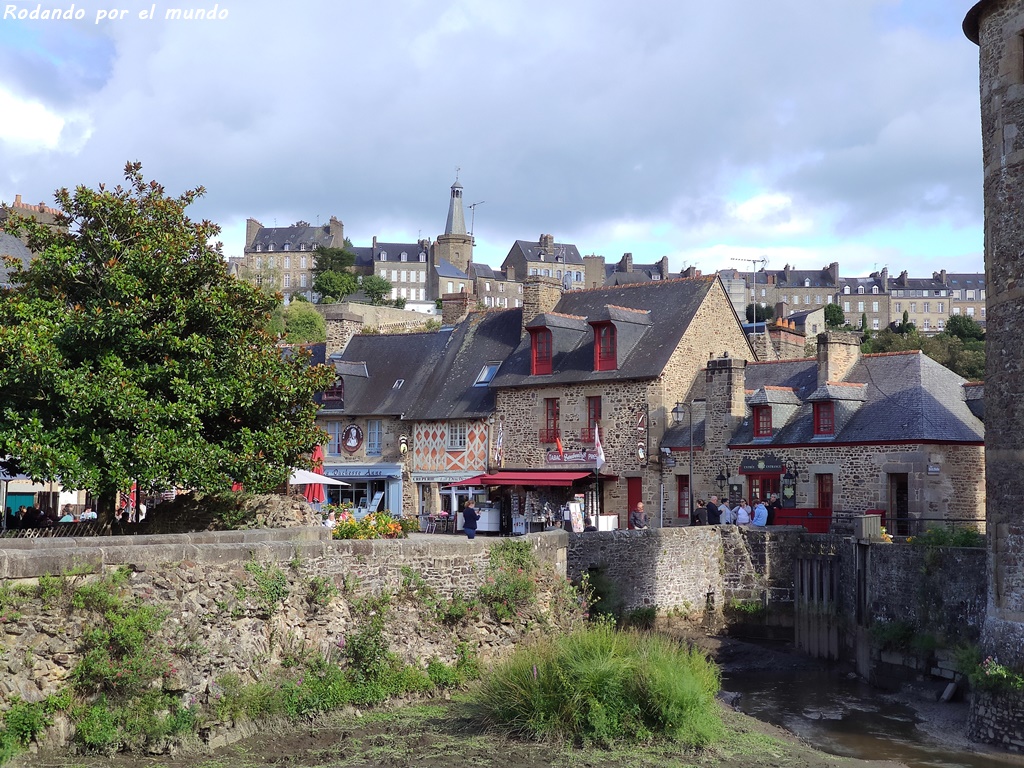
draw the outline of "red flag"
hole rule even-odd
[[[562,443],[560,436],[556,436],[555,441],[556,447],[559,453],[560,457],[564,459],[564,451]]]

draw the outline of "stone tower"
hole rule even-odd
[[[457,179],[451,187],[451,192],[448,215],[444,234],[438,236],[434,245],[435,264],[438,258],[446,260],[453,266],[463,272],[467,272],[469,264],[472,260],[473,237],[467,233],[465,225],[463,205],[463,188]]]
[[[1024,290],[1024,219],[1020,214],[1020,201],[1024,195],[1024,48],[1021,41],[1024,30],[1024,0],[983,0],[970,9],[963,23],[964,32],[980,49],[980,80],[985,220],[984,246],[987,289],[985,403],[986,519],[989,545],[987,617],[981,640],[984,653],[1017,670],[1024,669],[1024,527],[1020,504],[1024,496],[1024,414],[1019,394],[1024,382]],[[970,737],[1019,744],[1024,740],[1024,723],[999,722],[1004,707],[987,707],[974,702]]]

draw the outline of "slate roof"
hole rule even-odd
[[[406,252],[407,260],[405,263],[427,263],[419,261],[419,254],[427,251],[417,243],[392,243],[376,242],[377,261],[381,261],[381,255],[386,254],[388,263],[401,263],[401,254]]]
[[[984,273],[947,273],[946,278],[946,284],[950,289],[959,290],[985,290],[985,277]]]
[[[486,417],[494,411],[496,393],[488,385],[476,386],[475,383],[486,363],[502,363],[519,342],[522,331],[522,308],[472,312],[456,326],[443,353],[436,361],[435,371],[416,403],[405,415],[405,419],[433,420]]]
[[[620,333],[618,369],[610,371],[594,371],[593,329],[579,320],[559,321],[552,335],[552,374],[531,376],[531,341],[525,336],[492,382],[492,386],[548,386],[552,384],[654,378],[660,375],[690,323],[718,277],[704,276],[667,281],[657,281],[563,293],[553,312],[554,316],[594,319],[607,316],[609,306],[625,309],[643,310],[644,314],[624,311],[634,336],[625,349],[625,333]]]
[[[257,246],[261,247],[262,251],[267,251],[272,244],[275,252],[284,251],[284,245],[289,243],[290,251],[300,251],[300,245],[305,245],[305,251],[311,251],[318,245],[331,246],[333,241],[329,224],[317,226],[302,222],[298,222],[294,225],[286,227],[261,227],[256,234],[250,247],[246,248],[246,252],[254,252]]]
[[[332,355],[330,361],[344,363],[346,367],[354,363],[365,363],[368,376],[344,375],[344,413],[350,415],[400,416],[412,407],[423,390],[429,384],[437,360],[443,352],[451,334],[450,328],[434,332],[386,335],[359,334],[352,337],[343,352]],[[400,387],[394,387],[398,380],[404,381]]]
[[[582,266],[584,263],[576,245],[572,244],[558,243],[553,243],[554,255],[547,254],[539,242],[516,240],[511,248],[506,260],[514,255],[518,251],[527,262],[536,263],[562,263]],[[556,261],[556,256],[560,257]]]
[[[19,260],[24,268],[28,267],[32,257],[31,252],[20,239],[0,230],[0,287],[10,287],[10,268],[3,258],[5,256],[11,256]]]
[[[346,415],[398,416],[407,420],[434,420],[487,417],[494,411],[494,391],[487,386],[474,386],[486,363],[501,363],[519,342],[522,325],[522,308],[473,312],[457,325],[432,333],[380,335],[357,335],[351,339],[343,353],[332,355],[331,360],[344,380],[345,392],[344,411]],[[404,380],[400,388],[394,388],[398,379]]]
[[[442,278],[451,278],[468,280],[469,276],[454,266],[449,262],[442,258],[438,258],[435,267],[438,276]]]
[[[907,442],[982,443],[984,439],[983,424],[969,406],[966,381],[919,351],[863,355],[841,382],[830,382],[820,389],[817,384],[817,365],[814,359],[747,364],[745,386],[748,391],[770,386],[791,387],[802,403],[784,424],[774,423],[772,438],[753,438],[751,419],[747,417],[730,442],[730,447],[777,445]],[[837,418],[837,433],[828,437],[814,436],[812,399],[820,398],[825,393],[836,395],[837,408],[847,409],[843,419]]]
[[[371,267],[373,263],[373,248],[369,246],[357,246],[347,249],[356,256],[354,266],[361,267]]]

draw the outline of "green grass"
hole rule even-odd
[[[716,696],[720,686],[719,670],[699,651],[662,636],[617,631],[603,623],[559,638],[518,649],[509,659],[494,669],[479,686],[474,701],[478,716],[485,724],[537,739],[563,739],[611,746],[618,742],[647,742],[663,737],[693,748],[708,745],[721,736],[722,728]]]

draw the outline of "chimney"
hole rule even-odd
[[[253,218],[248,218],[246,224],[246,237],[245,248],[248,249],[252,247],[256,236],[262,227],[261,223]]]
[[[746,412],[745,389],[745,359],[729,357],[727,353],[721,357],[709,360],[705,373],[707,403],[706,408],[705,445],[711,465],[725,458],[727,446],[735,430],[743,420]]]
[[[830,280],[830,286],[838,286],[839,278],[839,262],[832,262],[827,269]]]
[[[788,316],[788,306],[786,302],[777,302],[774,308],[774,316],[777,321],[781,321]]]
[[[700,274],[694,266],[689,266],[681,272],[681,276],[685,278],[691,278],[699,276]]]
[[[15,197],[14,203],[14,207],[22,207],[22,197],[20,194],[16,194]]]
[[[883,293],[888,293],[889,289],[889,280],[888,271],[887,267],[883,267],[881,271],[881,289]]]
[[[531,275],[524,280],[523,297],[522,333],[526,334],[526,325],[540,314],[553,311],[561,297],[561,281],[556,278],[547,277],[536,275]]]
[[[442,325],[455,325],[467,316],[469,309],[471,294],[464,292],[458,293],[451,293],[442,295]]]
[[[631,252],[628,252],[623,254],[619,264],[619,270],[617,271],[628,273],[633,271],[633,256]]]
[[[342,247],[344,242],[344,224],[334,216],[331,216],[329,220],[328,230],[332,238],[332,247]]]
[[[662,280],[666,280],[670,278],[669,261],[667,256],[663,256],[658,264],[659,270],[660,275]]]
[[[860,334],[843,332],[830,331],[817,335],[817,346],[818,387],[828,382],[842,381],[859,359],[860,353],[861,338]]]
[[[947,285],[947,272],[944,268],[940,272],[940,280],[943,285]]]
[[[541,249],[546,255],[554,255],[554,239],[552,234],[541,234],[539,240],[539,245]]]
[[[791,266],[787,263],[784,267],[785,281],[787,285],[790,284]]]

